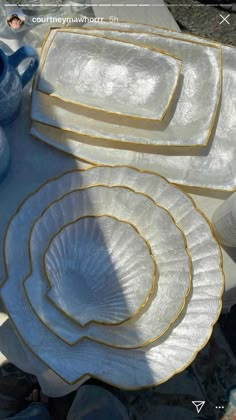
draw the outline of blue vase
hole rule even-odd
[[[38,55],[35,49],[29,46],[23,46],[11,55],[6,55],[2,49],[0,49],[0,124],[3,125],[10,123],[15,119],[19,111],[20,107],[23,89],[32,78],[37,70],[39,63]],[[27,58],[31,58],[31,61],[25,71],[20,75],[18,71],[18,67],[22,61]]]

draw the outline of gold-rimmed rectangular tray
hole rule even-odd
[[[66,31],[55,31],[50,40],[45,57],[41,65],[38,89],[45,93],[71,103],[112,114],[157,121],[162,121],[170,108],[176,93],[181,71],[181,62],[177,57],[151,46],[145,46],[125,41],[118,41],[100,34],[93,34],[86,32],[72,32]]]
[[[110,115],[102,116],[89,109],[84,111],[73,104],[66,103],[57,98],[44,99],[40,92],[34,90],[32,100],[32,118],[40,122],[71,131],[90,138],[107,141],[107,145],[111,144],[144,145],[155,147],[177,146],[188,147],[199,146],[203,147],[208,144],[213,130],[221,92],[221,50],[219,46],[213,47],[192,41],[181,43],[165,35],[160,37],[156,34],[145,33],[141,43],[156,45],[161,44],[162,48],[181,53],[184,59],[182,73],[183,73],[182,86],[178,86],[177,96],[172,106],[172,110],[165,121],[157,124],[152,122],[136,120],[134,125],[130,120],[119,119],[119,123]],[[55,30],[49,34],[44,46],[41,61],[43,62]],[[201,76],[203,66],[207,69],[208,76],[207,83]],[[117,31],[113,36],[122,36]],[[127,34],[135,41],[133,34]],[[47,108],[47,112],[43,111]],[[78,31],[72,28],[71,30]]]

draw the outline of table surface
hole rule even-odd
[[[29,88],[24,91],[21,111],[17,119],[5,129],[10,144],[11,154],[11,165],[7,176],[0,185],[1,213],[0,236],[0,243],[2,247],[4,233],[9,219],[23,199],[47,179],[55,176],[64,171],[75,168],[82,168],[86,165],[70,156],[34,139],[29,134],[30,125],[29,114]],[[95,6],[94,10],[97,17],[107,17],[114,16],[120,19],[159,25],[178,30],[176,23],[162,1],[155,1],[157,7],[117,6],[109,7],[110,1],[103,1],[103,7]],[[2,344],[0,350],[14,363],[14,352],[22,351],[22,364],[21,368],[32,372],[30,358],[34,357],[25,349],[19,349],[20,344],[8,321],[0,329],[0,340]],[[226,248],[223,252],[224,268],[226,280],[224,303],[225,311],[236,302],[236,291],[235,270],[236,250]],[[210,219],[215,208],[231,194],[225,193],[197,193],[189,189],[185,189],[191,194],[197,205]],[[68,392],[55,375],[41,367],[44,376],[41,382],[46,393],[56,396],[62,395]],[[0,38],[0,42],[5,42],[14,50],[24,43],[22,37],[17,40]],[[0,279],[4,277],[1,251],[0,256]],[[128,0],[128,4],[144,3],[140,0]],[[2,314],[0,320],[1,324],[6,320],[6,316]],[[9,342],[3,343],[7,333]],[[2,354],[1,360],[5,359]],[[25,360],[29,361],[28,366]]]

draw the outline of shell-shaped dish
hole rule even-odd
[[[160,121],[164,118],[174,98],[176,92],[181,70],[181,61],[170,54],[158,50],[154,48],[107,38],[103,35],[94,35],[84,31],[80,33],[59,31],[54,33],[41,68],[38,89],[43,92],[59,98],[67,102],[71,102],[92,109],[100,110],[111,114],[124,115],[130,117]]]
[[[69,344],[73,344],[87,336],[92,339],[117,347],[140,347],[150,340],[155,340],[165,332],[183,309],[186,297],[190,290],[192,273],[191,261],[186,248],[185,238],[168,213],[142,194],[137,193],[126,187],[93,186],[84,190],[72,191],[54,203],[45,211],[42,217],[35,221],[29,241],[32,265],[32,273],[25,281],[25,291],[31,305],[40,319],[61,338]],[[50,239],[61,227],[95,211],[97,215],[106,213],[124,221],[131,222],[148,242],[158,267],[158,286],[144,308],[128,321],[121,330],[108,326],[90,324],[85,327],[74,326],[70,319],[66,319],[64,314],[47,300],[47,282],[41,267],[41,261]],[[123,292],[124,307],[127,298],[126,291]],[[127,254],[133,253],[128,246],[126,250]],[[118,242],[119,252],[123,253]],[[142,284],[137,277],[140,289]],[[63,295],[62,299],[68,297]]]
[[[50,285],[50,289],[47,294],[57,307],[74,320],[79,322],[82,326],[92,321],[105,324],[116,324],[121,323],[129,319],[143,307],[148,300],[156,284],[156,266],[149,245],[139,234],[135,228],[131,225],[108,216],[94,217],[87,216],[65,226],[51,238],[49,245],[45,252],[44,259],[45,272]]]
[[[37,371],[38,357],[44,364],[46,370],[50,368],[66,382],[74,385],[89,375],[124,389],[135,389],[162,383],[178,372],[185,369],[208,341],[212,332],[212,328],[220,313],[224,281],[221,252],[208,223],[201,213],[194,207],[194,203],[185,193],[155,174],[147,173],[125,167],[97,167],[82,171],[71,171],[49,181],[27,197],[17,210],[10,222],[5,239],[5,257],[6,277],[1,287],[1,295],[11,320],[23,341],[37,358],[32,357],[32,371]],[[63,195],[75,190],[99,183],[110,185],[127,185],[131,188],[148,195],[155,202],[160,204],[170,211],[185,233],[193,262],[193,288],[188,297],[188,304],[169,331],[159,339],[140,349],[132,350],[111,348],[88,340],[84,340],[70,347],[61,340],[40,321],[25,296],[21,280],[29,274],[30,264],[28,252],[28,242],[31,230],[36,220],[41,217],[46,208],[55,200],[60,200]],[[114,331],[120,326],[113,326]],[[154,237],[156,232],[152,227]],[[155,325],[155,318],[151,324]],[[153,325],[149,324],[148,329]]]

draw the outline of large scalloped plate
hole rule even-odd
[[[32,109],[31,113],[34,120],[54,126],[83,135],[89,140],[94,137],[98,143],[102,141],[109,146],[138,147],[144,146],[148,152],[150,148],[171,146],[181,147],[206,146],[209,140],[214,127],[221,94],[222,64],[220,48],[194,42],[180,42],[174,39],[147,33],[143,37],[140,45],[148,46],[154,48],[159,46],[171,53],[175,53],[180,56],[183,62],[182,79],[178,86],[176,97],[168,114],[161,124],[139,121],[131,122],[122,118],[116,119],[109,115],[105,116],[90,110],[85,111],[77,106],[43,94],[35,89],[32,93]],[[56,31],[52,31],[45,43],[41,58],[43,63],[47,50]],[[59,30],[63,32],[71,31],[77,33],[92,32],[72,28]],[[200,76],[203,65],[209,78],[207,82]],[[134,34],[130,34],[130,42],[135,43],[137,40]],[[121,33],[114,33],[113,37],[121,38]],[[204,110],[204,106],[209,110],[208,114]],[[96,35],[103,31],[95,31]],[[37,85],[38,75],[35,84]]]
[[[48,328],[67,343],[73,345],[85,337],[101,343],[120,348],[137,348],[157,339],[167,331],[170,326],[177,318],[184,307],[186,297],[190,290],[192,274],[192,265],[186,245],[186,239],[167,211],[153,203],[154,202],[142,194],[134,192],[127,187],[98,187],[90,187],[86,190],[75,190],[66,195],[46,209],[42,217],[36,220],[29,236],[30,258],[32,265],[29,277],[24,280],[26,294],[30,303],[36,314]],[[98,215],[103,215],[105,211],[112,216],[123,221],[132,224],[149,244],[151,252],[158,266],[158,287],[153,289],[150,298],[136,315],[127,322],[114,326],[105,326],[92,323],[82,328],[74,325],[68,319],[49,302],[46,298],[48,284],[39,265],[51,236],[66,224],[92,213],[93,210]],[[128,295],[124,292],[123,297],[124,302],[128,299]],[[137,283],[142,287],[138,278]],[[115,284],[120,281],[114,279]],[[63,294],[62,299],[66,298]]]
[[[175,95],[181,71],[181,61],[175,57],[158,49],[121,41],[117,41],[108,38],[103,35],[94,35],[84,31],[81,33],[57,31],[52,38],[45,58],[39,72],[38,89],[45,93],[71,103],[79,104],[84,107],[114,114],[156,121],[161,121],[168,111]]]
[[[169,184],[167,180],[154,174],[146,172],[139,172],[135,169],[124,167],[100,167],[89,169],[85,171],[72,171],[47,182],[24,200],[10,221],[5,238],[5,248],[4,255],[6,275],[1,290],[1,295],[7,311],[17,331],[25,345],[46,365],[55,372],[66,382],[72,384],[76,383],[87,374],[124,389],[133,389],[163,383],[176,373],[185,369],[209,340],[214,323],[218,320],[222,305],[221,300],[224,287],[224,277],[222,269],[222,255],[208,222],[188,196],[176,187]],[[75,346],[69,347],[54,336],[54,346],[50,349],[46,346],[48,339],[52,340],[52,334],[39,322],[25,299],[24,293],[20,281],[15,282],[14,273],[20,270],[22,276],[27,276],[29,265],[27,250],[27,242],[29,230],[23,224],[27,214],[29,227],[51,201],[61,196],[62,192],[60,186],[63,177],[64,192],[101,181],[110,185],[116,184],[125,185],[147,194],[170,211],[185,233],[193,261],[193,288],[186,308],[167,334],[155,342],[141,349],[131,350],[115,349],[85,340]],[[26,323],[24,330],[19,329],[18,319],[19,315]],[[25,340],[26,326],[32,338],[30,345]],[[40,344],[36,340],[34,327],[37,323],[37,333],[41,338]],[[38,344],[41,349],[40,357],[38,353]],[[10,293],[14,284],[14,294]],[[16,243],[15,230],[18,234]],[[82,177],[87,173],[87,178]]]
[[[234,191],[236,188],[236,148],[234,139],[236,135],[236,103],[233,93],[236,88],[236,49],[232,47],[219,44],[219,43],[190,35],[166,30],[162,28],[152,27],[141,24],[120,23],[118,24],[109,24],[109,29],[115,29],[126,30],[137,33],[141,31],[149,32],[167,35],[168,34],[178,39],[187,39],[222,47],[223,67],[223,76],[222,97],[219,114],[215,129],[210,143],[204,151],[195,151],[194,155],[179,154],[174,156],[169,152],[162,155],[128,150],[123,151],[118,149],[98,146],[95,141],[88,144],[86,139],[69,133],[64,133],[60,130],[46,128],[42,126],[34,125],[32,132],[36,137],[60,149],[97,164],[118,164],[131,165],[137,167],[142,170],[158,171],[162,175],[167,177],[171,181],[183,185],[192,186],[200,188],[229,191]]]

